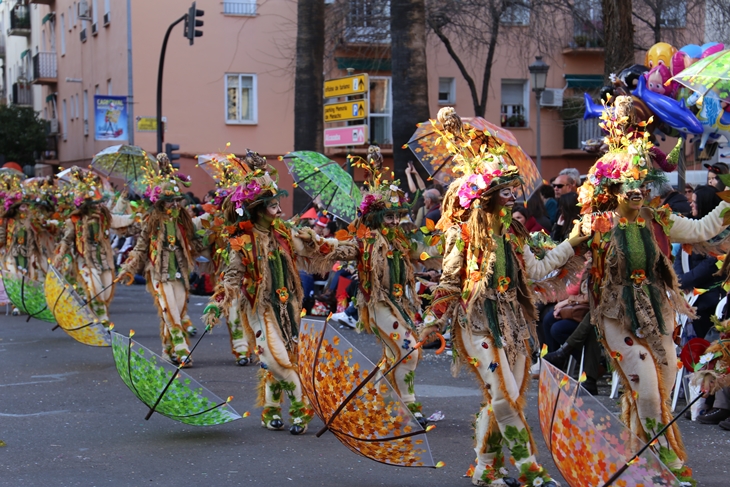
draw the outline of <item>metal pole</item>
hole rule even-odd
[[[541,166],[541,111],[540,106],[541,100],[542,90],[536,91],[537,109],[536,146],[536,164],[538,172],[541,176],[542,167]]]
[[[127,100],[128,122],[128,141],[129,145],[134,145],[134,132],[135,128],[134,111],[133,78],[132,44],[132,31],[131,0],[127,0],[127,43],[128,65],[128,91]]]
[[[678,165],[677,169],[678,181],[677,189],[680,194],[684,194],[684,188],[686,184],[686,154],[685,152],[686,148],[684,143],[679,152]]]
[[[157,111],[156,115],[157,131],[157,153],[161,153],[163,145],[162,109],[162,85],[164,61],[168,40],[171,32],[175,25],[183,21],[187,18],[188,14],[187,13],[170,25],[167,30],[163,41],[158,69],[157,92]]]

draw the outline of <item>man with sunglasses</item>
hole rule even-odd
[[[576,192],[576,181],[569,175],[565,174],[561,174],[556,177],[552,184],[554,190],[556,199],[559,199],[562,195],[567,193]]]

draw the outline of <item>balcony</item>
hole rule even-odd
[[[223,1],[223,14],[231,16],[256,16],[257,12],[257,5],[255,1]]]
[[[576,16],[573,20],[573,37],[568,41],[567,46],[563,51],[563,54],[580,53],[604,53],[604,47],[603,22],[600,20],[587,20],[581,17]]]
[[[28,3],[31,4],[47,5],[52,6],[55,4],[55,0],[28,0]]]
[[[38,52],[33,58],[33,84],[47,85],[57,83],[57,59],[56,52]]]
[[[30,84],[25,82],[21,83],[16,82],[12,86],[12,104],[22,106],[33,106],[32,87]]]
[[[10,27],[7,32],[8,36],[18,36],[29,37],[31,33],[30,16],[28,7],[24,5],[15,5],[10,12]]]
[[[6,52],[5,37],[0,32],[0,59],[4,60],[6,56]]]
[[[579,117],[578,119],[564,120],[564,149],[585,149],[585,142],[590,140],[600,143],[605,135],[599,125],[600,120],[595,118],[585,120]]]

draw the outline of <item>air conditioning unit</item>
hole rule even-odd
[[[559,108],[563,106],[563,89],[553,89],[547,88],[542,93],[540,105],[543,107],[548,107]]]
[[[77,5],[78,11],[78,16],[77,14],[79,20],[85,20],[89,21],[92,20],[91,12],[91,8],[87,0],[80,0]]]
[[[53,118],[49,120],[49,135],[58,135],[59,131],[59,121],[57,118]]]

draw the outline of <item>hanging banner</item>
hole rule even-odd
[[[95,140],[104,141],[128,141],[127,102],[127,96],[94,95],[94,100]]]

